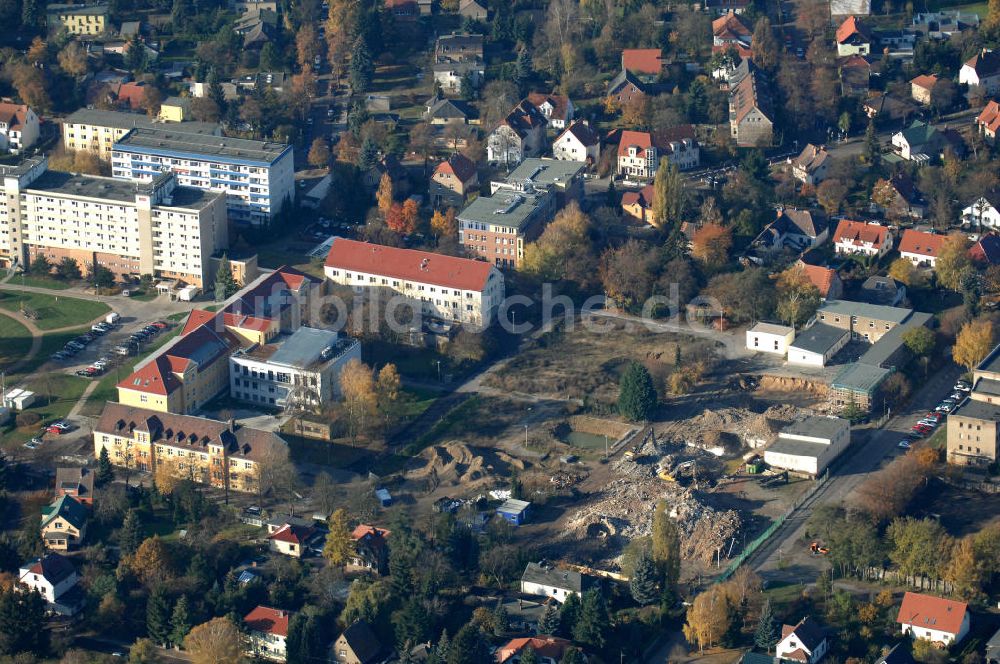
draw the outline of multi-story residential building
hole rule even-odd
[[[547,123],[545,116],[533,105],[526,100],[522,100],[500,123],[490,134],[487,140],[487,156],[490,163],[519,164],[524,158],[539,156],[545,148],[545,130]]]
[[[79,36],[98,35],[104,32],[108,27],[109,4],[62,4],[52,3],[45,6],[48,28],[53,31],[64,29],[70,34]]]
[[[264,606],[258,606],[244,617],[243,623],[246,627],[246,641],[245,650],[248,655],[273,661],[286,662],[286,642],[291,612]]]
[[[311,320],[312,312],[316,310],[321,281],[290,268],[283,267],[252,282],[238,294],[219,312],[192,310],[179,336],[141,363],[132,374],[117,384],[120,403],[167,413],[194,413],[207,402],[227,390],[230,384],[229,357],[238,349],[269,342],[282,333],[291,333]]]
[[[697,167],[700,162],[700,149],[692,126],[682,125],[669,130],[652,132],[623,131],[619,142],[617,168],[618,174],[626,178],[650,180],[654,178],[662,159],[666,158],[670,165],[676,165],[681,171]]]
[[[239,224],[259,226],[268,224],[294,197],[293,147],[287,144],[184,132],[183,125],[173,125],[150,128],[136,127],[113,145],[111,159],[113,177],[147,182],[167,170],[175,172],[180,184],[205,190],[225,193],[230,220]]]
[[[575,121],[556,138],[553,144],[553,158],[561,160],[584,162],[595,164],[599,161],[601,144],[600,135],[592,129],[586,121]]]
[[[47,171],[47,157],[27,159],[17,166],[1,167],[3,198],[0,202],[0,259],[8,265],[16,263],[26,265],[42,254],[55,264],[63,258],[75,259],[83,270],[95,262],[121,277],[146,275],[179,280],[201,287],[215,279],[210,267],[210,257],[228,244],[225,201],[221,195],[188,187],[180,187],[174,174],[162,173],[149,182],[132,183],[105,177]]]
[[[587,165],[581,161],[567,161],[548,158],[530,158],[524,160],[521,164],[502,179],[492,180],[490,184],[491,195],[503,191],[523,191],[526,187],[536,190],[546,190],[556,195],[557,206],[561,207],[571,200],[580,200],[583,195],[583,173]]]
[[[838,224],[833,237],[836,253],[840,255],[861,254],[880,258],[892,249],[894,239],[890,228],[878,224],[843,219]]]
[[[731,135],[739,146],[769,146],[773,138],[773,113],[771,100],[765,88],[764,74],[746,59],[730,78],[729,116]]]
[[[81,545],[85,536],[87,525],[87,509],[73,497],[66,495],[62,495],[49,505],[42,508],[40,531],[45,547],[49,549],[64,551],[77,548]]]
[[[869,55],[873,39],[867,27],[856,16],[848,16],[836,31],[837,56],[843,57],[854,55]]]
[[[111,464],[136,471],[152,473],[163,468],[176,477],[215,487],[253,493],[259,488],[260,464],[278,462],[287,455],[287,445],[274,433],[226,422],[199,417],[162,412],[108,401],[93,431],[94,456],[99,457],[102,449],[107,449]]]
[[[522,191],[502,191],[490,197],[480,197],[459,213],[459,241],[469,251],[500,267],[519,268],[523,260],[525,244],[537,238],[556,211],[555,195],[547,191],[539,191],[529,186]]]
[[[907,322],[915,312],[911,309],[898,307],[870,304],[845,300],[831,300],[822,304],[817,311],[816,317],[817,321],[836,328],[851,331],[851,339],[864,341],[874,344],[894,328]]]
[[[959,73],[959,83],[981,87],[986,94],[993,95],[1000,91],[1000,50],[994,51],[983,48],[980,53],[974,56],[964,63]]]
[[[971,398],[949,415],[947,434],[947,458],[950,463],[962,465],[987,466],[1000,459],[1000,346],[996,346],[973,371]]]
[[[429,188],[429,194],[433,205],[438,208],[449,207],[459,207],[464,204],[468,195],[477,189],[479,185],[478,170],[474,162],[460,153],[455,153],[436,167],[431,177]]]
[[[503,274],[490,263],[415,250],[397,248],[360,242],[343,238],[335,238],[325,262],[324,273],[331,282],[351,287],[357,292],[367,292],[371,297],[379,290],[404,296],[420,306],[420,312],[425,315],[479,327],[489,327],[505,295]]]
[[[15,153],[30,147],[39,139],[39,118],[29,106],[9,103],[0,103],[0,151],[10,151]]]
[[[238,400],[275,407],[298,406],[310,409],[330,403],[340,393],[339,380],[344,365],[352,359],[361,360],[361,343],[351,337],[339,338],[337,332],[307,327],[301,327],[289,335],[280,335],[269,342],[239,349],[230,356],[230,396]]]

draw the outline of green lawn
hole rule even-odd
[[[255,248],[260,266],[272,269],[287,265],[316,277],[323,278],[323,259],[311,259],[303,253],[272,247],[262,247]]]
[[[76,403],[90,381],[72,375],[50,372],[46,372],[32,377],[25,381],[24,386],[38,395],[37,403],[25,410],[39,414],[43,423],[65,417]],[[0,447],[13,447],[27,441],[33,436],[38,435],[38,428],[22,431],[17,429],[12,421],[0,429]]]
[[[19,311],[23,306],[37,313],[38,317],[34,322],[41,330],[48,330],[88,323],[111,310],[106,303],[56,295],[33,293],[24,293],[13,290],[0,290],[0,307],[10,311]]]
[[[181,325],[175,325],[171,330],[154,338],[153,343],[146,347],[143,357],[131,358],[127,359],[121,366],[119,370],[111,370],[99,380],[98,385],[90,395],[81,410],[81,414],[89,416],[99,416],[107,401],[117,401],[117,384],[119,380],[126,377],[134,371],[135,367],[143,358],[147,357],[161,347],[168,341],[178,335],[181,329]]]
[[[4,315],[0,315],[0,370],[4,370],[25,357],[30,349],[32,342],[31,332],[22,324]]]
[[[30,287],[45,288],[55,290],[64,290],[70,288],[71,284],[67,282],[58,280],[51,277],[27,275],[21,277],[17,277],[8,282],[8,285],[22,285]]]
[[[981,19],[985,19],[988,14],[988,2],[979,2],[975,3],[948,6],[948,10],[957,10],[966,13],[975,13],[979,15]],[[945,5],[948,3],[943,3],[941,4]]]

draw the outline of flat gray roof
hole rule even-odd
[[[1000,405],[995,404],[991,404],[981,401],[969,399],[952,413],[950,417],[960,416],[989,421],[1000,422]]]
[[[831,439],[844,428],[849,426],[848,421],[837,417],[828,417],[810,416],[801,420],[794,422],[782,430],[779,435],[783,434],[818,437]]]
[[[748,331],[780,335],[786,335],[790,332],[794,332],[794,328],[787,326],[772,323],[762,322],[758,322]]]
[[[986,378],[981,378],[974,386],[974,392],[994,396],[1000,396],[1000,381]]]
[[[507,190],[500,190],[490,197],[481,196],[459,213],[458,218],[462,220],[522,229],[535,219],[537,211],[542,208],[545,197],[551,195],[547,193],[533,194],[518,193]]]
[[[771,452],[799,456],[818,458],[830,450],[830,446],[825,444],[806,441],[783,439],[779,438],[768,447],[764,452]]]
[[[997,345],[976,368],[976,369],[995,373],[1000,371],[1000,345]]]
[[[836,389],[845,389],[857,392],[863,392],[870,395],[892,371],[876,366],[858,363],[853,363],[844,366],[842,370],[832,379],[831,386]]]
[[[183,129],[183,123],[170,123],[149,127],[137,127],[116,142],[114,148],[155,154],[174,153],[181,153],[205,157],[215,156],[232,159],[272,163],[291,147],[284,143],[207,135],[187,132]]]
[[[901,323],[907,319],[913,311],[912,309],[873,304],[843,300],[828,300],[818,309],[817,313],[836,314],[850,316],[856,316],[897,323]]]
[[[509,183],[515,183],[530,179],[536,185],[548,186],[553,185],[564,186],[583,171],[586,166],[585,162],[570,161],[545,158],[528,158],[521,162],[502,182]]]
[[[64,124],[80,124],[125,129],[140,128],[156,128],[163,127],[166,123],[153,121],[144,114],[137,114],[115,111],[82,108],[72,113],[64,119]],[[221,127],[218,123],[195,122],[182,122],[180,123],[170,123],[170,128],[188,133],[211,135],[221,135]]]
[[[837,328],[821,323],[816,323],[802,332],[794,341],[790,347],[804,350],[815,353],[824,354],[831,348],[843,339],[849,333],[846,329]]]
[[[54,194],[102,199],[134,204],[136,196],[140,189],[148,190],[150,183],[137,183],[126,180],[57,171],[47,171],[32,182],[26,190]],[[202,209],[222,193],[205,191],[189,187],[176,187],[171,194],[172,199],[170,205],[160,204],[155,207],[164,207]]]
[[[300,327],[282,343],[278,344],[278,348],[270,358],[269,362],[300,368],[306,368],[319,360],[320,353],[326,348],[337,344],[338,338],[337,332],[307,327]]]

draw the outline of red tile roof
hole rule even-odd
[[[1000,131],[1000,104],[996,101],[990,101],[986,106],[978,117],[976,123],[995,133]]]
[[[842,44],[846,42],[850,37],[856,34],[867,40],[871,40],[867,31],[858,19],[854,16],[848,16],[838,28],[836,32],[836,41]]]
[[[903,232],[898,249],[900,253],[908,253],[926,257],[936,258],[947,236],[909,229]]]
[[[639,192],[630,191],[625,193],[622,198],[622,206],[629,206],[637,204],[647,209],[652,207],[655,194],[655,188],[653,184],[649,184],[644,187]]]
[[[622,66],[624,70],[631,71],[637,73],[657,75],[661,73],[662,69],[662,53],[660,49],[624,49],[622,52]]]
[[[752,34],[752,30],[742,17],[731,11],[730,12],[716,19],[712,22],[713,36],[720,39],[729,40],[736,40],[741,39],[748,42]]]
[[[142,108],[145,98],[146,83],[142,82],[134,82],[130,83],[125,83],[121,84],[116,95],[118,103],[127,103],[130,108],[134,110],[138,110]]]
[[[352,532],[351,537],[355,540],[359,540],[368,535],[378,536],[384,538],[390,535],[391,531],[366,524],[359,524]]]
[[[324,266],[349,271],[355,271],[469,291],[483,291],[493,268],[489,263],[472,259],[460,258],[422,251],[397,248],[340,238],[335,238]]]
[[[889,228],[876,224],[870,224],[859,221],[845,220],[840,221],[834,235],[834,243],[850,242],[857,245],[870,243],[879,249],[888,238]]]
[[[826,267],[804,264],[803,267],[806,275],[814,286],[819,290],[821,297],[827,297],[831,287],[838,275],[836,270]]]
[[[315,532],[314,528],[307,526],[297,526],[290,524],[286,524],[269,536],[270,539],[295,544],[302,544]]]
[[[290,613],[286,611],[263,606],[258,606],[244,617],[244,622],[248,628],[252,631],[280,636],[287,638]]]
[[[25,121],[29,110],[28,106],[9,103],[0,103],[0,120],[9,126],[9,130],[16,130],[21,128]]]
[[[597,145],[600,143],[600,135],[585,122],[581,120],[577,120],[570,124],[556,140],[558,141],[562,136],[568,133],[574,136],[586,147]]]
[[[932,90],[939,80],[936,75],[921,75],[911,79],[911,84],[928,90]]]
[[[530,646],[537,656],[550,658],[557,661],[563,656],[565,650],[572,644],[568,640],[552,636],[537,636],[539,637],[517,638],[513,639],[497,650],[496,661],[501,664],[522,653],[524,649]]]
[[[164,396],[168,395],[181,387],[181,382],[174,374],[169,360],[165,355],[161,355],[138,369],[132,374],[118,383],[117,387]]]
[[[218,315],[214,312],[207,311],[205,310],[196,309],[191,311],[187,320],[180,334],[185,335],[202,325],[214,319]]]
[[[630,147],[636,147],[642,150],[648,149],[652,144],[652,138],[651,133],[627,130],[621,131],[621,136],[618,147],[618,157],[626,156]]]
[[[243,314],[224,312],[222,315],[225,326],[257,331],[263,331],[269,328],[273,321],[270,319],[243,315]]]
[[[556,120],[567,120],[569,105],[569,98],[563,95],[536,93],[531,93],[525,98],[529,103],[541,112],[540,107],[547,102],[553,107],[550,117]]]
[[[476,164],[467,157],[459,153],[455,153],[446,161],[441,162],[435,169],[435,173],[449,173],[455,176],[462,183],[468,182],[477,174]]]
[[[946,632],[952,634],[959,634],[967,609],[967,603],[911,592],[906,592],[902,601],[896,621],[901,624]]]

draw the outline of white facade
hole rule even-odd
[[[787,656],[799,649],[806,654],[808,664],[817,662],[824,657],[828,650],[828,640],[824,639],[816,646],[814,653],[800,641],[794,631],[777,643],[775,657],[778,659],[787,659],[795,661],[802,661],[797,658],[790,658]]]
[[[980,227],[987,228],[996,228],[1000,227],[1000,210],[984,197],[981,197],[962,210],[962,224],[971,225],[976,228]]]
[[[304,327],[293,334],[292,339],[304,329],[308,335],[312,332],[331,335],[332,339],[329,344],[321,344],[304,362],[280,362],[280,356],[272,351],[272,346],[254,347],[245,351],[238,351],[230,357],[230,395],[238,400],[278,407],[287,406],[289,395],[304,406],[313,407],[327,404],[340,395],[340,375],[344,365],[352,359],[361,360],[361,345],[357,340],[346,338],[338,341],[336,333]]]
[[[823,367],[847,344],[850,339],[850,333],[845,330],[843,335],[839,340],[824,351],[815,350],[796,346],[794,342],[789,345],[788,350],[787,360],[789,364],[805,366]]]
[[[981,77],[977,72],[975,68],[967,62],[961,68],[959,74],[959,83],[971,86],[981,86],[986,94],[992,95],[1000,91],[1000,71],[996,71]],[[989,57],[985,50],[980,57],[985,58]],[[992,57],[997,57],[994,53]]]
[[[764,461],[771,467],[814,477],[820,475],[832,461],[836,459],[850,444],[850,423],[842,418],[809,417],[804,420],[794,423],[779,433],[777,440],[764,452]]]
[[[230,221],[258,226],[266,223],[279,213],[286,203],[291,203],[294,197],[294,178],[293,149],[290,145],[191,134],[175,129],[151,129],[137,128],[114,144],[111,156],[113,177],[147,182],[163,171],[172,170],[181,185],[225,193]]]
[[[746,348],[749,350],[774,354],[784,356],[787,352],[795,337],[794,328],[790,327],[765,323],[759,323],[746,332]]]
[[[516,131],[506,124],[501,124],[489,135],[487,143],[487,151],[488,161],[492,163],[502,163],[506,165],[515,165],[520,163],[524,158],[537,156],[541,154],[544,141],[544,128],[539,126],[531,130],[525,131],[523,137]]]
[[[534,582],[521,580],[521,592],[524,594],[550,597],[561,603],[565,602],[570,595],[580,595],[575,591],[569,588],[550,585],[546,585]]]
[[[32,572],[33,563],[28,563],[25,567],[21,567],[19,571],[19,582],[29,590],[37,590],[49,604],[55,604],[60,597],[76,586],[79,580],[78,574],[74,571],[65,578],[54,584],[43,575]]]
[[[227,217],[224,197],[191,190],[178,190],[176,178],[162,173],[156,182],[137,186],[103,177],[47,172],[47,159],[31,159],[4,173],[0,206],[0,257],[26,264],[38,255],[45,255],[53,264],[66,257],[76,259],[83,272],[94,259],[117,275],[153,275],[201,285],[214,279],[210,263],[211,256],[228,245]]]
[[[39,118],[29,106],[17,106],[13,104],[0,104],[0,149],[18,152],[33,145],[39,139]]]
[[[599,143],[590,146],[586,146],[570,131],[565,131],[553,142],[553,156],[557,159],[567,161],[573,161],[586,162],[589,158],[593,164],[598,162],[600,149]]]
[[[62,137],[65,150],[73,152],[79,151],[94,153],[101,159],[110,161],[114,144],[136,127],[153,127],[158,123],[143,115],[114,111],[100,111],[92,109],[80,109],[67,117],[62,124]],[[186,122],[173,127],[189,133],[196,133],[206,135],[221,135],[221,127],[215,123]]]
[[[970,627],[970,616],[967,610],[961,624],[959,631],[955,633],[933,628],[920,624],[916,625],[904,623],[900,624],[903,635],[911,635],[915,638],[925,639],[935,643],[940,643],[946,645],[959,642],[968,634]]]

